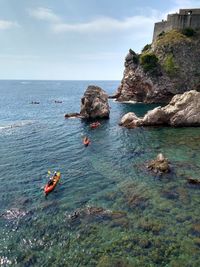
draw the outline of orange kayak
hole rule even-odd
[[[87,146],[92,142],[88,139],[84,139],[83,142],[84,145]]]
[[[50,185],[46,184],[44,188],[44,192],[46,196],[48,194],[52,191],[53,191],[60,179],[61,175],[61,173],[59,172],[56,173],[58,174],[54,177],[52,177],[52,184]]]

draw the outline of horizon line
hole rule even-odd
[[[11,79],[13,78],[9,79],[1,79],[0,77],[0,81],[120,81],[122,80],[108,79],[93,79],[95,80],[89,79],[82,79],[78,80],[68,79]]]

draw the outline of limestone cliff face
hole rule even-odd
[[[160,36],[144,51],[139,56],[130,49],[128,54],[125,59],[125,68],[123,78],[117,92],[116,97],[118,101],[130,101],[128,100],[147,103],[168,103],[175,94],[180,94],[190,90],[195,90],[200,91],[200,33],[195,31],[194,35],[189,37],[178,31],[174,30]]]

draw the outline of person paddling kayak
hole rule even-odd
[[[88,137],[84,137],[83,142],[84,145],[87,146],[91,143],[90,139]]]
[[[54,185],[52,184],[54,183],[56,176],[57,178],[57,172],[54,172],[54,175],[51,177],[50,178],[48,182],[48,186]]]
[[[59,172],[55,172],[53,176],[50,178],[48,182],[44,188],[44,191],[45,195],[49,194],[56,186],[60,179],[61,175],[61,173]]]

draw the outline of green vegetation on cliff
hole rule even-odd
[[[145,52],[151,49],[151,44],[146,44],[142,50],[142,52]]]
[[[140,63],[143,68],[145,72],[150,72],[150,74],[154,74],[156,72],[158,65],[158,59],[155,54],[151,53],[143,53],[145,54],[141,54],[140,59]]]
[[[135,56],[134,54],[132,59],[134,64],[138,64],[139,62],[139,55],[135,54]]]
[[[158,46],[166,45],[184,42],[189,42],[191,41],[190,38],[189,38],[184,34],[177,30],[172,30],[168,32],[163,34],[159,37],[157,39],[155,42],[155,45]]]
[[[182,30],[182,34],[183,34],[188,37],[192,37],[196,35],[197,33],[194,29],[190,28],[186,28]]]
[[[178,68],[175,63],[173,54],[171,53],[172,54],[168,54],[165,59],[164,62],[163,67],[164,69],[170,77],[175,76],[177,74]]]

